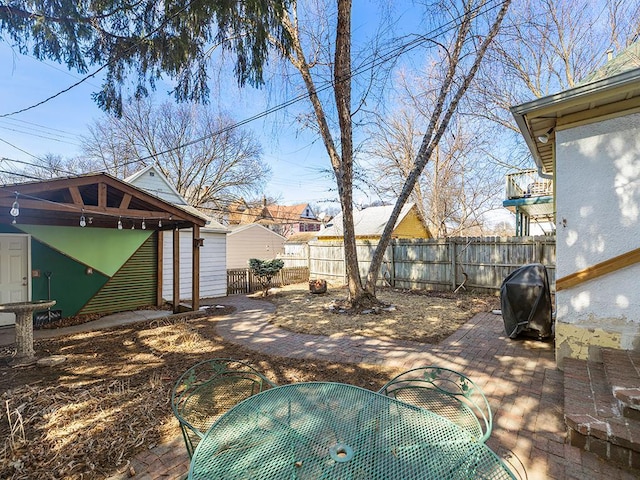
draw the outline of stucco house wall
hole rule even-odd
[[[634,113],[556,132],[557,264],[557,277],[561,278],[640,247],[640,113]],[[568,356],[576,358],[598,358],[600,347],[640,350],[640,290],[637,286],[640,275],[640,263],[565,290],[558,291],[556,297],[557,312],[556,347],[559,359]]]

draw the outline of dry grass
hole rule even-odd
[[[357,335],[389,339],[412,340],[424,343],[437,343],[446,338],[477,313],[498,308],[499,299],[495,296],[465,293],[456,294],[441,292],[416,292],[391,289],[382,289],[377,293],[380,300],[395,307],[393,311],[382,310],[377,313],[355,314],[337,313],[329,308],[344,300],[348,293],[345,288],[331,288],[324,294],[310,294],[307,285],[300,284],[272,290],[272,294],[267,298],[276,305],[277,311],[272,321],[275,325],[293,331],[319,335]]]
[[[157,321],[104,331],[81,334],[37,342],[36,349],[39,355],[65,355],[68,361],[55,367],[29,367],[13,368],[0,365],[0,439],[0,478],[4,480],[62,479],[69,480],[103,479],[118,472],[126,472],[133,456],[158,444],[182,436],[172,413],[170,403],[171,390],[176,379],[190,366],[206,358],[227,357],[245,360],[279,384],[317,380],[345,382],[376,390],[396,372],[384,367],[349,365],[328,362],[295,360],[264,355],[224,341],[215,331],[216,317],[207,317],[177,322]]]

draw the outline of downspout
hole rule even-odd
[[[537,164],[537,162],[536,162],[538,169],[537,167],[537,172],[540,178],[546,179],[553,180],[554,177],[553,174],[548,174],[543,172],[542,167],[542,166]]]

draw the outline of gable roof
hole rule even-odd
[[[307,220],[316,221],[317,219],[315,216],[308,203],[299,204],[290,206],[286,206],[274,204],[268,205],[267,208],[273,219],[276,223],[293,222],[298,222],[302,220]],[[311,216],[304,216],[306,209],[310,210]]]
[[[366,237],[381,236],[384,229],[390,217],[394,207],[393,205],[369,207],[359,211],[354,210],[353,214],[354,220],[354,229],[356,237]],[[343,237],[342,213],[336,215],[330,224],[324,229],[318,232],[318,237]],[[403,206],[394,228],[395,229],[416,205],[413,203],[408,203]]]
[[[630,45],[617,55],[609,60],[601,67],[593,71],[580,81],[577,85],[583,85],[603,79],[612,77],[633,69],[640,68],[640,41],[636,41]]]
[[[176,205],[187,205],[189,204],[162,172],[161,170],[154,165],[149,165],[123,180],[165,200]],[[150,182],[146,177],[152,177]]]
[[[260,221],[268,223],[273,220],[271,214],[265,206],[249,206],[243,198],[239,200],[231,203],[227,208],[228,216],[228,220],[230,224],[246,224],[255,223]]]
[[[119,219],[128,228],[132,223],[144,221],[148,229],[190,228],[194,225],[205,226],[205,219],[186,210],[165,201],[111,175],[104,173],[95,173],[40,181],[6,185],[0,187],[0,223],[10,223],[13,218],[9,216],[9,209],[14,201],[18,198],[20,212],[17,221],[23,224],[73,226],[77,226],[81,215],[86,217],[94,227],[114,228]],[[162,220],[162,227],[157,226],[158,220]]]
[[[231,226],[229,229],[229,236],[240,233],[244,232],[251,229],[261,229],[265,230],[271,234],[285,240],[286,238],[278,233],[258,223],[253,223],[249,224]]]
[[[228,230],[221,224],[195,207],[190,205],[166,177],[159,168],[154,165],[150,165],[126,178],[124,181],[179,207],[180,208],[205,219],[206,223],[203,228],[210,232],[226,233]]]
[[[583,82],[575,87],[556,94],[511,107],[511,111],[541,174],[553,174],[555,162],[555,132],[580,124],[592,123],[604,117],[616,116],[623,112],[640,108],[640,69],[637,65],[640,46],[640,39],[605,65],[586,78]],[[546,134],[549,139],[545,142],[540,141],[540,137]],[[592,77],[593,81],[587,82]]]

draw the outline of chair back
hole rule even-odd
[[[223,358],[215,358],[198,363],[182,374],[175,384],[172,392],[171,401],[173,411],[180,424],[188,453],[191,458],[198,443],[208,429],[222,414],[241,401],[253,395],[276,385],[248,364],[238,360]]]
[[[380,389],[378,393],[395,398],[401,401],[433,412],[448,419],[468,431],[481,442],[485,442],[492,432],[492,414],[490,406],[485,396],[479,387],[470,379],[462,373],[450,369],[433,366],[427,366],[408,370],[395,377]]]

